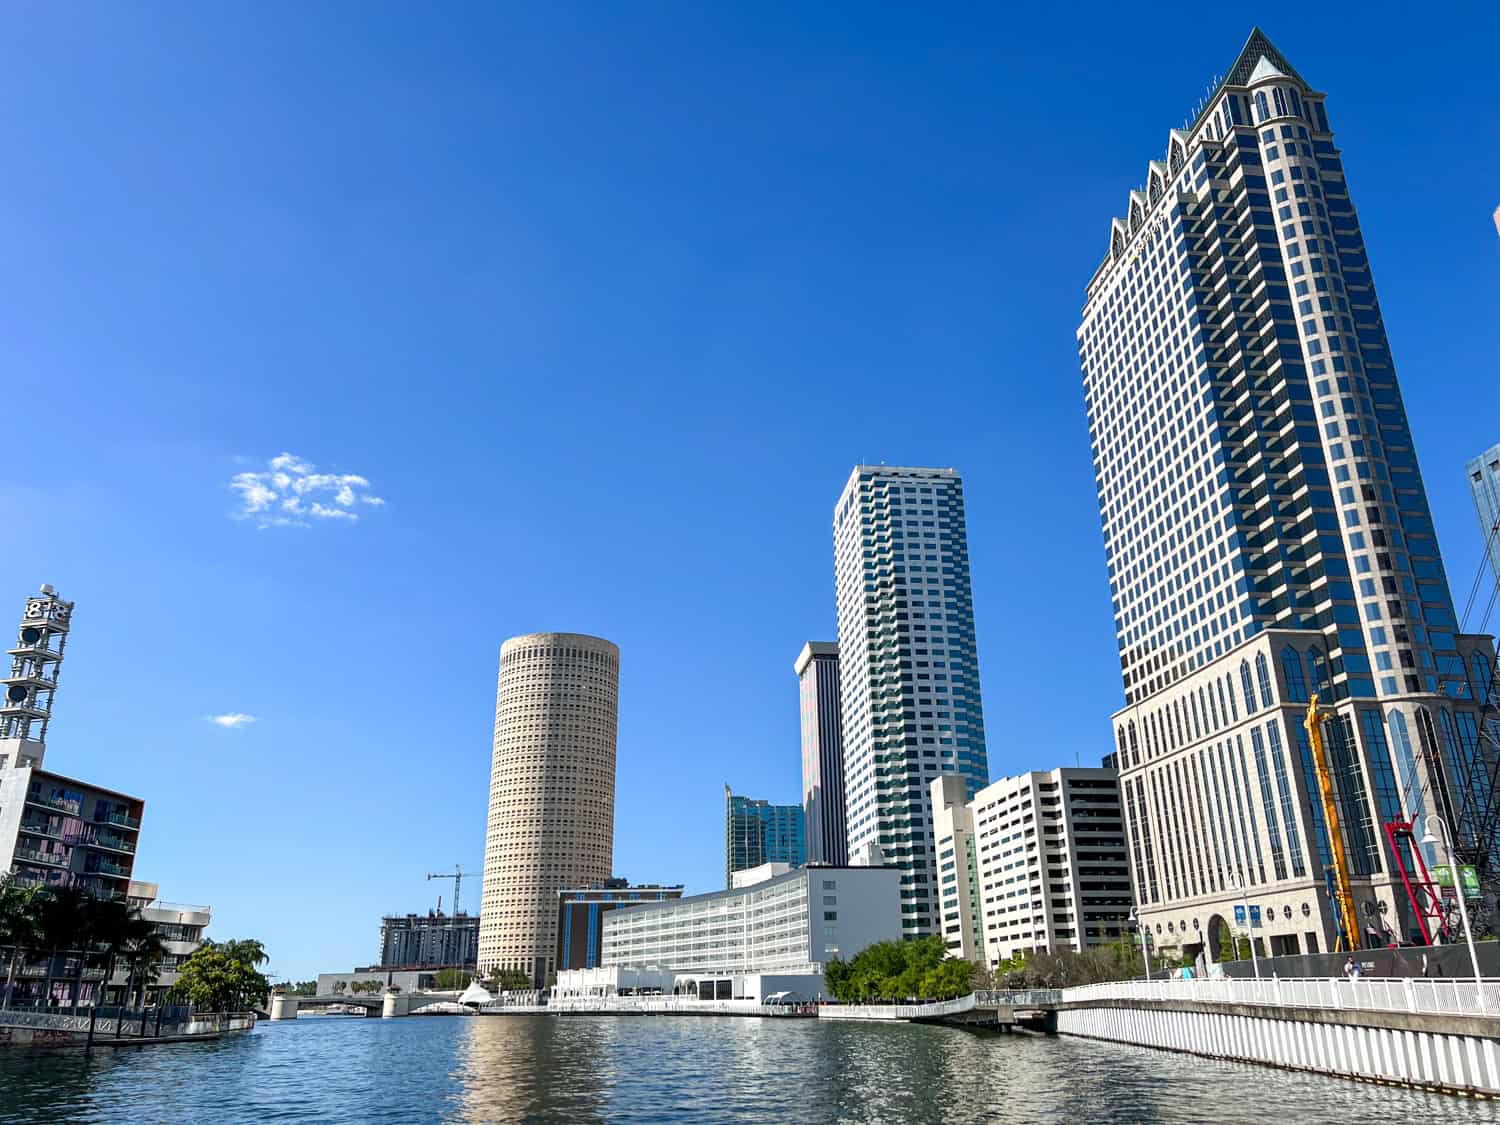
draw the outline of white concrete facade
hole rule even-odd
[[[680,972],[731,974],[772,973],[800,975],[821,973],[822,965],[835,958],[848,960],[873,943],[901,938],[899,871],[892,867],[815,867],[797,869],[748,887],[617,909],[603,917],[601,966],[655,966]]]
[[[963,779],[957,775],[946,774],[932,780],[931,791],[941,916],[941,936],[950,955],[975,962],[984,962],[984,938],[980,905],[976,842],[973,821]]]
[[[1120,940],[1126,934],[1131,895],[1119,790],[1113,769],[1066,767],[1000,779],[974,796],[963,819],[976,856],[971,877],[955,861],[954,880],[944,883],[944,916],[961,911],[964,897],[978,899],[972,937],[960,955],[993,966],[1020,953],[1083,949]]]
[[[478,968],[482,976],[495,968],[525,972],[540,988],[556,965],[559,890],[592,885],[610,877],[612,864],[619,672],[619,650],[613,643],[596,637],[569,633],[535,633],[509,639],[501,647],[480,926]]]
[[[903,934],[912,938],[938,932],[937,874],[929,786],[942,773],[959,773],[971,794],[989,781],[978,670],[962,480],[954,469],[859,465],[854,468],[834,509],[833,527],[848,854],[853,857],[874,842],[900,871]]]

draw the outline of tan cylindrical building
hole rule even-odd
[[[559,889],[588,886],[611,876],[618,707],[619,651],[615,644],[597,637],[568,633],[533,633],[509,639],[501,646],[484,871],[478,960],[481,975],[495,968],[525,972],[540,988],[555,968]]]

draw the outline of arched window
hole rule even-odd
[[[1472,672],[1471,676],[1473,692],[1475,699],[1482,704],[1490,702],[1493,694],[1492,673],[1489,660],[1483,652],[1476,652],[1471,655],[1470,661]]]
[[[1240,666],[1240,674],[1244,700],[1246,705],[1247,715],[1254,714],[1256,710],[1255,698],[1249,663],[1243,659]]]
[[[1278,116],[1286,116],[1288,112],[1287,100],[1284,91],[1279,87],[1274,87],[1272,91],[1276,111]]]
[[[1289,88],[1287,92],[1290,99],[1293,113],[1298,116],[1303,116],[1303,108],[1298,94],[1295,89]]]
[[[1231,717],[1231,721],[1238,721],[1237,706],[1232,676],[1226,675],[1223,684],[1221,682],[1220,691],[1225,692],[1227,686],[1227,709]]]
[[[1393,708],[1387,715],[1387,722],[1398,768],[1402,802],[1405,807],[1405,815],[1420,821],[1424,819],[1425,811],[1422,806],[1421,785],[1417,772],[1416,762],[1405,714]],[[1428,858],[1431,862],[1433,858],[1429,853]]]
[[[1130,753],[1129,757],[1132,764],[1139,764],[1139,746],[1136,731],[1136,726],[1133,720],[1128,724]]]
[[[1130,765],[1127,750],[1126,728],[1122,726],[1117,730],[1118,738],[1118,747],[1120,763],[1124,766]]]
[[[1170,174],[1175,175],[1183,166],[1185,157],[1181,144],[1174,140],[1170,145],[1168,166]]]
[[[1287,692],[1287,699],[1296,702],[1305,702],[1309,699],[1303,674],[1301,656],[1290,644],[1283,648],[1280,656]]]
[[[1309,651],[1308,660],[1313,688],[1321,697],[1331,700],[1333,695],[1333,690],[1327,661],[1320,648],[1315,647]]]
[[[1257,121],[1262,122],[1270,117],[1270,110],[1267,98],[1263,90],[1255,93],[1254,97],[1257,114]]]
[[[1262,705],[1268,707],[1273,706],[1274,698],[1267,660],[1263,653],[1258,653],[1255,659],[1257,677]]]

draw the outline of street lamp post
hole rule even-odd
[[[1142,926],[1136,908],[1132,907],[1129,916],[1131,922],[1141,936],[1146,977],[1149,982],[1152,978],[1152,971],[1149,948],[1149,928]]]
[[[1232,872],[1229,877],[1231,886],[1239,892],[1242,905],[1245,909],[1245,919],[1250,947],[1254,975],[1257,980],[1261,978],[1256,951],[1246,884],[1242,874],[1238,872]]]
[[[1445,821],[1437,814],[1429,814],[1426,818],[1426,833],[1421,842],[1426,845],[1435,845],[1440,842],[1432,829],[1435,822],[1441,830],[1441,840],[1444,850],[1444,855],[1452,875],[1461,918],[1470,955],[1481,1012],[1487,1011],[1482,979],[1468,913],[1461,875],[1453,850],[1451,832]]]

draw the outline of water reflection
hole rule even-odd
[[[414,1017],[402,1020],[305,1020],[268,1026],[224,1042],[95,1053],[0,1050],[0,1123],[151,1121],[221,1123],[251,1121],[388,1122],[728,1122],[761,1125],[809,1122],[892,1123],[1161,1123],[1391,1120],[1406,1123],[1500,1123],[1500,1106],[1089,1041],[977,1034],[946,1028],[724,1018],[499,1016],[475,1018]]]

